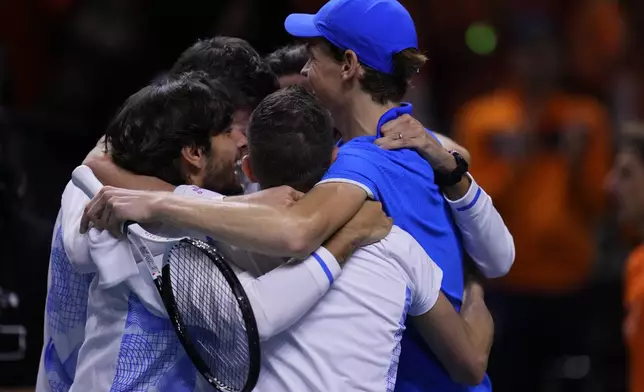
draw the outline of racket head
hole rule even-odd
[[[257,326],[250,302],[238,278],[223,256],[213,247],[206,243],[197,239],[185,238],[166,250],[161,277],[161,296],[171,321],[186,352],[197,369],[212,386],[223,392],[249,392],[256,386],[260,369],[260,347]]]

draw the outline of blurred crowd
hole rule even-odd
[[[621,131],[644,118],[644,52],[638,49],[644,38],[644,2],[633,0],[458,0],[447,2],[432,0],[401,0],[413,15],[429,65],[418,74],[408,100],[415,103],[416,117],[430,128],[452,136],[471,152],[473,176],[490,194],[514,236],[518,255],[509,276],[491,283],[486,298],[495,318],[497,334],[489,374],[497,391],[624,391],[628,380],[623,334],[625,259],[638,240],[637,231],[619,224],[607,182]],[[0,325],[21,326],[28,332],[25,345],[0,327],[0,385],[33,385],[42,343],[42,328],[51,230],[60,204],[60,195],[74,167],[79,164],[103,132],[108,120],[126,97],[163,72],[195,39],[218,35],[237,36],[248,40],[263,54],[290,43],[281,23],[288,12],[315,12],[324,0],[242,0],[230,1],[184,0],[180,2],[141,0],[7,0],[0,3],[0,233],[2,252],[0,267]],[[6,347],[24,359],[3,361]]]

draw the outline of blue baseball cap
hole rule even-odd
[[[360,62],[383,73],[392,74],[394,70],[393,55],[409,48],[418,49],[418,40],[414,23],[408,11],[397,0],[330,0],[315,14],[290,14],[285,21],[285,29],[291,35],[300,38],[311,38],[322,37],[343,50],[354,50]]]

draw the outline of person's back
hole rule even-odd
[[[308,191],[316,183],[314,190],[326,186],[325,182],[347,183],[362,188],[369,197],[381,202],[385,211],[393,220],[394,224],[411,234],[444,272],[443,290],[456,309],[460,308],[463,291],[463,269],[461,244],[444,199],[434,181],[434,173],[430,165],[416,152],[408,149],[393,151],[383,149],[373,143],[377,136],[357,136],[339,147],[335,161],[328,167],[332,153],[331,121],[319,105],[300,88],[290,88],[269,96],[254,112],[248,129],[250,157],[244,161],[249,177],[255,177],[264,189],[285,184],[301,191]],[[460,390],[464,387],[455,383],[430,351],[426,343],[414,329],[410,328],[403,336],[398,378],[400,385],[423,386],[432,385],[442,391],[450,387]],[[411,111],[410,104],[391,109],[382,116],[379,125]],[[293,116],[292,106],[298,108],[297,116]]]
[[[382,241],[356,251],[344,267],[342,275],[334,283],[325,297],[296,324],[287,330],[265,342],[262,346],[262,366],[257,391],[392,391],[395,385],[401,341],[407,313],[414,315],[422,314],[432,308],[439,295],[442,272],[429,258],[418,243],[407,233],[395,225],[390,234]]]
[[[434,174],[430,164],[415,151],[409,149],[395,150],[383,150],[374,143],[376,136],[364,136],[355,138],[345,144],[339,149],[337,158],[322,181],[339,181],[344,167],[351,167],[352,171],[348,176],[354,176],[359,173],[359,183],[368,186],[365,190],[371,198],[382,203],[384,211],[393,219],[394,223],[410,233],[423,247],[432,258],[445,272],[443,290],[454,305],[459,306],[462,298],[463,288],[463,253],[459,236],[445,200],[434,180]]]

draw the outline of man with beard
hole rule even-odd
[[[93,267],[87,264],[89,249],[86,236],[80,236],[77,230],[83,207],[87,200],[86,196],[70,182],[63,192],[60,211],[53,231],[44,326],[44,344],[38,373],[37,392],[47,392],[61,388],[68,389],[74,380],[77,363],[78,351],[84,339],[89,285],[94,277]],[[235,110],[230,134],[241,148],[245,148],[246,140],[244,135],[249,114],[264,97],[278,88],[277,79],[256,51],[244,40],[228,37],[216,37],[208,40],[200,40],[181,54],[170,74],[179,74],[189,71],[204,71],[213,78],[222,78],[228,86]],[[152,177],[136,176],[105,159],[104,145],[101,141],[91,156],[96,167],[109,166],[109,174],[114,182],[123,181],[123,186],[136,186],[145,189],[159,189],[174,190],[173,186]]]
[[[136,264],[128,242],[118,240],[107,233],[94,230],[88,234],[91,259],[99,272],[89,288],[88,315],[85,338],[78,355],[78,366],[70,391],[154,390],[163,391],[200,391],[209,388],[197,372],[183,350],[170,321],[164,314],[164,308],[143,263],[127,273]],[[205,74],[188,73],[147,86],[129,98],[115,117],[106,132],[106,143],[116,164],[143,175],[154,176],[176,186],[179,193],[201,192],[201,188],[222,190],[233,194],[241,192],[241,185],[234,173],[234,163],[240,159],[241,147],[230,126],[234,110],[224,84],[208,79]],[[320,299],[340,273],[346,251],[356,244],[368,243],[382,238],[389,232],[389,220],[377,209],[366,207],[346,229],[342,229],[312,256],[283,268],[277,268],[258,279],[236,270],[256,315],[260,339],[264,340],[287,328]],[[157,233],[168,233],[169,228],[157,228]]]

